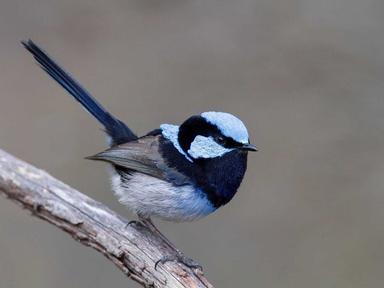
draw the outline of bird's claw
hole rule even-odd
[[[125,228],[127,228],[132,225],[143,225],[140,221],[136,220],[132,220],[128,222],[125,226]]]
[[[178,262],[183,264],[189,268],[193,269],[197,269],[201,271],[203,270],[202,266],[194,260],[183,255],[181,252],[177,251],[177,253],[169,255],[164,256],[155,263],[155,270],[157,270],[157,266],[160,264],[164,264],[167,262]]]

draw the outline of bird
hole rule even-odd
[[[257,150],[256,146],[250,143],[248,131],[245,125],[238,117],[226,112],[209,111],[191,116],[179,125],[163,124],[143,136],[139,137],[124,123],[111,114],[80,84],[42,49],[30,39],[20,42],[33,56],[39,65],[91,114],[102,124],[108,139],[108,148],[101,152],[85,158],[92,160],[107,162],[110,167],[112,189],[120,202],[136,213],[141,223],[157,235],[176,251],[175,255],[165,257],[159,262],[180,261],[189,266],[199,266],[192,260],[184,256],[157,228],[152,221],[153,217],[176,222],[192,221],[207,216],[226,204],[234,197],[242,181],[247,168],[247,160],[248,152]]]

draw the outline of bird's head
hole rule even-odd
[[[219,157],[234,150],[238,150],[240,152],[257,151],[256,147],[249,142],[249,137],[247,129],[242,121],[231,114],[222,112],[214,112],[205,112],[199,115],[192,116],[185,121],[179,128],[177,139],[178,143],[185,154],[192,159],[197,159],[202,158],[206,159]]]

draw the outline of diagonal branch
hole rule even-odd
[[[180,263],[168,262],[155,268],[156,261],[172,252],[168,246],[143,226],[137,225],[127,225],[127,220],[118,215],[102,204],[77,191],[52,177],[47,173],[28,164],[0,150],[0,193],[4,195],[24,208],[32,211],[32,215],[42,219],[58,227],[86,246],[90,246],[101,253],[115,264],[126,275],[145,287],[213,287],[199,270],[192,270]]]

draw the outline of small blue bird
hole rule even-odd
[[[128,126],[110,114],[77,82],[32,41],[21,41],[24,46],[34,57],[44,70],[76,99],[91,114],[102,124],[109,138],[110,148],[87,159],[106,161],[111,164],[112,188],[121,203],[127,206],[137,214],[141,222],[158,235],[173,248],[175,248],[153,224],[150,217],[156,217],[171,221],[189,221],[198,219],[207,215],[226,204],[232,199],[241,183],[247,167],[247,151],[257,151],[255,146],[250,144],[247,129],[241,120],[231,114],[222,112],[207,112],[192,116],[180,125],[162,124],[159,129],[154,130],[141,137],[136,136]],[[179,260],[190,266],[195,266],[176,249],[176,255],[161,260],[162,263],[171,260]]]

